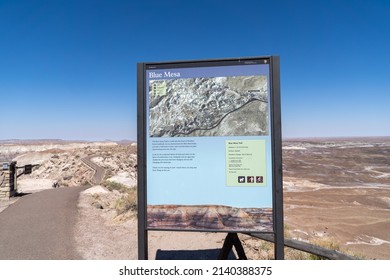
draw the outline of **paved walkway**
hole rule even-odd
[[[74,187],[72,188],[62,188],[47,190],[40,192],[23,196],[16,202],[0,213],[0,259],[7,259],[12,260],[19,259],[23,260],[36,259],[42,260],[81,259],[75,250],[73,232],[78,212],[77,207],[79,192],[84,190],[88,187]]]
[[[102,167],[94,163],[91,159],[97,156],[89,156],[87,157],[81,159],[81,160],[83,163],[94,171],[94,174],[91,180],[91,182],[93,185],[97,185],[101,183],[105,175],[105,169]]]

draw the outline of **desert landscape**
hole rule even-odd
[[[284,211],[286,238],[295,239],[337,249],[360,258],[371,259],[390,259],[390,137],[376,138],[324,139],[300,139],[284,140],[283,145]],[[137,180],[136,143],[128,142],[74,142],[46,140],[38,141],[0,141],[0,161],[16,160],[18,166],[29,164],[37,164],[31,175],[21,175],[18,179],[18,192],[27,194],[55,187],[73,187],[83,185],[90,185],[89,189],[81,193],[79,200],[79,216],[75,231],[75,239],[79,253],[85,259],[137,259],[136,184]],[[201,250],[221,248],[226,234],[222,233],[173,232],[149,231],[149,258],[155,258],[158,252],[180,250]],[[241,234],[239,235],[249,259],[273,258],[272,244]],[[95,171],[85,162],[85,158],[104,169],[101,182],[94,182]],[[304,259],[308,256],[287,250],[286,259]],[[7,201],[0,201],[0,212],[11,203],[15,203],[24,197],[17,197]]]
[[[390,137],[384,138],[323,139],[299,140],[284,141],[283,148],[283,168],[285,223],[291,236],[298,239],[309,241],[332,240],[338,243],[343,250],[348,251],[362,257],[372,259],[390,259]]]

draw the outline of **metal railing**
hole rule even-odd
[[[308,253],[321,257],[325,259],[334,260],[355,260],[359,258],[345,254],[335,250],[324,248],[320,246],[301,241],[290,239],[285,239],[284,242],[285,247],[287,247]],[[274,238],[273,234],[266,234],[252,233],[247,235],[264,240],[270,242],[274,243]]]

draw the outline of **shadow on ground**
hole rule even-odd
[[[221,249],[216,249],[194,250],[162,250],[158,249],[156,253],[156,260],[218,260],[218,257],[220,253]],[[237,259],[233,252],[231,251],[228,257],[229,260],[235,260]]]
[[[25,192],[27,193],[21,192],[16,193],[14,196],[17,197],[23,197],[23,196],[32,194],[33,193]]]

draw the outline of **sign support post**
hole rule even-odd
[[[148,232],[146,228],[146,222],[147,218],[146,213],[146,166],[145,155],[146,157],[145,134],[145,98],[144,94],[145,89],[144,64],[138,64],[137,67],[137,115],[137,167],[137,172],[138,183],[137,187],[138,207],[138,260],[148,260]]]
[[[282,160],[282,145],[281,141],[282,137],[281,132],[281,115],[280,92],[280,64],[279,57],[271,57],[271,81],[274,94],[271,95],[274,110],[270,112],[273,114],[272,118],[274,130],[273,146],[273,165],[274,173],[273,171],[274,193],[274,233],[275,237],[274,254],[276,260],[284,260],[284,224],[283,205],[283,201]]]

